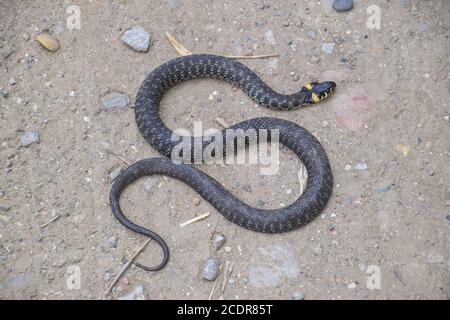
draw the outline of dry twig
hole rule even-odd
[[[183,56],[192,55],[192,52],[189,50],[183,45],[172,35],[168,32],[166,30],[165,34],[169,41],[178,53]],[[278,57],[279,55],[280,54],[273,53],[273,54],[251,55],[221,55],[228,58],[239,59],[258,59],[265,58]]]
[[[145,242],[133,255],[125,265],[124,263],[124,265],[116,276],[112,281],[108,287],[107,291],[105,295],[109,295],[115,285],[125,272],[128,268],[133,262],[136,258],[148,244],[152,239],[150,238],[145,241]]]
[[[180,224],[180,227],[184,227],[199,220],[200,220],[204,219],[210,215],[210,214],[208,211],[207,213],[200,215],[183,223]]]

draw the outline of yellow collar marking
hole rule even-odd
[[[315,93],[313,92],[311,96],[312,96],[312,98],[313,102],[318,103],[316,102],[320,102],[320,100],[319,96]]]

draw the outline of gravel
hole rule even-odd
[[[117,243],[119,239],[117,236],[112,236],[108,239],[108,243],[112,248],[116,248],[117,247]]]
[[[149,34],[143,27],[139,26],[134,26],[123,34],[121,38],[122,41],[127,45],[133,49],[140,52],[147,52],[149,48],[150,44],[150,36]]]
[[[121,167],[116,167],[116,168],[112,170],[109,174],[109,177],[111,182],[115,180],[120,173],[121,173],[122,169]]]
[[[214,237],[212,241],[213,248],[216,250],[218,250],[223,246],[226,241],[226,237],[223,234],[219,233],[215,233]]]
[[[141,285],[138,285],[135,290],[129,294],[124,296],[119,297],[118,300],[145,300],[144,289],[145,288]]]
[[[103,280],[106,281],[108,281],[112,279],[112,275],[111,272],[107,271],[106,271],[103,276]]]
[[[220,269],[220,260],[217,258],[211,258],[206,261],[203,267],[202,274],[202,278],[209,281],[213,281],[218,277]]]
[[[312,40],[316,40],[317,35],[315,31],[309,31],[308,33],[307,31],[307,36]]]
[[[34,143],[38,143],[39,141],[39,135],[37,131],[27,131],[21,136],[20,141],[20,145],[24,147],[26,147]]]
[[[297,291],[293,293],[292,299],[295,300],[304,300],[305,298],[303,293],[298,291]]]
[[[315,56],[313,56],[310,58],[310,62],[314,64],[317,64],[320,60],[321,59]]]
[[[332,5],[333,9],[337,11],[338,12],[344,12],[352,9],[353,5],[353,0],[335,0]]]
[[[265,35],[266,40],[273,46],[276,46],[277,43],[275,39],[274,34],[272,30],[270,30],[266,32]]]
[[[332,53],[334,49],[335,43],[323,43],[322,46],[322,51],[323,51],[328,54],[331,54]]]
[[[0,203],[0,211],[9,211],[11,208],[11,206],[8,206],[10,205]]]
[[[116,92],[110,92],[112,93],[108,93],[101,97],[101,102],[105,109],[109,110],[117,108],[124,108],[128,106],[129,102],[129,97],[126,95],[122,93]]]
[[[368,169],[368,165],[365,163],[362,162],[358,163],[353,167],[357,170],[366,170]]]

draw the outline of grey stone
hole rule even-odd
[[[128,30],[122,35],[121,40],[130,47],[137,51],[143,52],[147,52],[149,48],[150,44],[150,36],[149,34],[143,27],[139,26],[135,26]]]
[[[294,250],[290,243],[286,242],[280,242],[257,248],[252,258],[251,265],[249,269],[249,284],[254,287],[273,287],[281,284],[284,279],[291,280],[297,278],[300,273],[300,269],[296,261],[294,254]]]
[[[323,51],[328,54],[331,54],[332,53],[334,49],[335,43],[323,43],[322,46],[322,51]]]
[[[265,35],[266,40],[273,46],[275,46],[277,43],[275,39],[274,34],[272,30],[270,30],[266,32]]]
[[[111,272],[107,271],[106,271],[103,276],[103,280],[105,281],[109,281],[112,277],[112,276]]]
[[[202,278],[209,281],[214,281],[217,277],[219,275],[220,267],[220,260],[217,258],[211,258],[206,261],[203,267],[202,272]]]
[[[147,178],[144,184],[144,187],[147,192],[152,193],[157,185],[158,181],[158,178],[155,176],[151,176]]]
[[[40,142],[39,141],[39,136],[38,132],[34,131],[27,131],[21,136],[20,141],[21,146],[26,147],[34,143]]]
[[[450,215],[447,215],[446,218],[447,221],[450,221]]]
[[[110,180],[111,182],[115,180],[120,173],[121,173],[122,169],[121,167],[117,167],[111,171],[109,175]]]
[[[218,250],[223,246],[226,241],[226,237],[223,234],[219,233],[215,233],[212,242],[213,248],[216,250]]]
[[[353,8],[353,0],[335,0],[332,5],[333,9],[337,11],[338,12],[342,12],[350,10]]]
[[[16,80],[14,78],[10,78],[9,81],[9,85],[12,86],[16,84]]]
[[[316,32],[314,31],[311,31],[307,32],[307,35],[310,39],[315,40],[316,40]]]
[[[321,255],[322,253],[322,249],[320,245],[316,246],[313,248],[313,253],[316,255]]]
[[[144,287],[141,285],[140,285],[136,287],[135,290],[127,295],[123,296],[118,298],[118,300],[145,300]]]
[[[362,162],[358,163],[353,167],[357,170],[366,170],[368,169],[368,165],[365,163]]]
[[[3,88],[1,88],[0,91],[0,96],[1,96],[6,99],[9,97],[9,93]]]
[[[292,299],[295,300],[304,300],[305,298],[303,293],[298,291],[297,291],[293,293]]]
[[[11,289],[15,289],[24,286],[28,281],[28,277],[27,279],[26,275],[20,274],[11,277],[7,279],[6,283],[7,287]]]
[[[310,58],[310,62],[314,64],[317,64],[320,60],[321,59],[315,56],[313,56]]]
[[[0,211],[9,211],[11,208],[11,206],[8,206],[10,205],[0,203]]]
[[[52,262],[52,266],[56,268],[60,268],[67,264],[68,261],[66,257],[62,255],[58,255]]]
[[[345,43],[345,39],[343,37],[337,36],[333,38],[333,41],[337,44],[339,45]]]
[[[431,23],[426,21],[422,21],[417,23],[417,27],[419,31],[419,32],[423,33],[428,31],[431,26]]]
[[[117,92],[110,92],[112,93],[108,93],[101,97],[101,102],[104,107],[108,110],[116,108],[124,108],[128,106],[129,102],[129,98],[127,95]]]
[[[112,236],[108,239],[108,243],[112,248],[116,248],[117,247],[117,243],[119,239],[117,236]]]

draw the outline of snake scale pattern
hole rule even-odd
[[[162,121],[160,115],[160,102],[166,92],[178,83],[192,79],[210,77],[224,80],[240,88],[259,104],[265,107],[277,110],[288,110],[315,103],[327,98],[335,88],[335,82],[308,83],[297,93],[286,95],[276,92],[267,85],[249,68],[233,59],[214,55],[198,54],[174,59],[163,64],[149,74],[139,89],[135,103],[135,116],[138,127],[145,140],[167,158],[151,158],[138,161],[127,168],[116,178],[110,193],[110,204],[113,213],[118,220],[129,229],[152,238],[162,247],[164,258],[159,265],[152,267],[135,264],[146,270],[153,271],[162,269],[167,263],[169,258],[169,249],[164,240],[156,233],[134,223],[124,216],[119,204],[120,193],[130,184],[141,177],[149,175],[165,175],[179,180],[190,186],[212,205],[228,220],[249,230],[266,233],[279,233],[294,230],[306,224],[316,217],[325,207],[332,193],[333,177],[327,156],[319,141],[304,128],[290,121],[266,117],[255,118],[233,125],[228,129],[255,129],[259,136],[259,130],[279,130],[279,142],[292,150],[300,159],[306,167],[308,175],[306,188],[296,201],[286,207],[270,210],[255,208],[244,203],[229,192],[216,180],[189,164],[176,164],[170,159],[173,149],[179,142],[173,138],[173,133]],[[203,151],[211,142],[201,137],[190,137],[191,144],[200,143]],[[243,147],[233,140],[234,152]],[[226,146],[225,128],[222,132],[224,146]],[[193,147],[190,159],[195,157]]]

